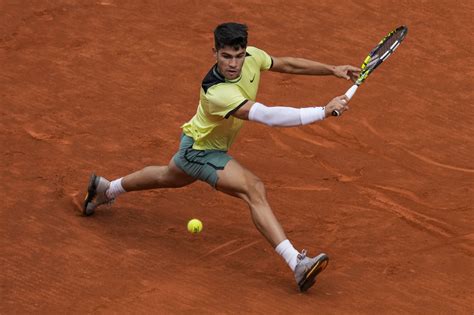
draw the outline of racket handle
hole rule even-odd
[[[358,88],[358,85],[356,84],[354,84],[350,89],[349,88],[345,94],[346,97],[350,100],[353,96]],[[332,113],[333,116],[338,116],[340,115],[339,111],[335,110]]]
[[[346,97],[350,100],[353,96],[358,88],[358,85],[354,84],[350,89],[349,88],[345,94]]]

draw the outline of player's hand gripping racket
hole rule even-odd
[[[377,46],[371,51],[362,64],[361,68],[361,72],[358,79],[355,83],[344,95],[350,100],[353,96],[358,88],[367,78],[371,72],[375,70],[378,66],[390,56],[400,44],[403,40],[408,32],[408,28],[405,26],[400,26],[391,32],[381,40]],[[335,110],[332,113],[333,116],[338,116],[340,115],[339,111]]]

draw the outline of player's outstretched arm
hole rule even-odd
[[[302,58],[290,57],[273,57],[272,55],[273,64],[270,71],[292,74],[311,75],[333,75],[337,77],[355,81],[359,76],[361,69],[350,65],[346,65],[334,66]]]
[[[336,110],[342,113],[348,109],[347,103],[348,101],[347,96],[344,95],[333,98],[325,107],[309,107],[299,108],[279,106],[270,107],[258,102],[248,101],[236,111],[232,115],[240,119],[254,121],[270,126],[283,127],[289,127],[310,124],[323,119],[327,117],[331,117],[331,113]]]

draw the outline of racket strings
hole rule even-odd
[[[405,26],[401,26],[390,33],[380,41],[378,45],[372,50],[364,61],[361,67],[362,70],[356,83],[356,85],[360,85],[369,75],[376,68],[386,59],[390,56],[393,51],[398,47],[403,40],[406,35],[408,30]]]
[[[378,55],[382,55],[382,56],[388,52],[390,52],[395,46],[397,44],[400,37],[400,34],[394,33],[396,34],[392,34],[392,36],[385,41],[377,51]]]
[[[406,31],[406,29],[404,28],[399,28],[390,34],[389,34],[386,39],[382,40],[381,44],[373,51],[374,55],[380,56],[380,59],[384,60],[387,56],[397,48],[403,38]]]

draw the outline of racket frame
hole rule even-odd
[[[387,34],[369,54],[364,60],[361,66],[362,70],[357,80],[353,86],[348,89],[345,95],[349,100],[353,97],[357,89],[367,78],[371,72],[372,72],[395,51],[404,39],[408,31],[407,27],[403,25],[398,27],[394,30]],[[372,58],[383,44],[389,39],[393,36],[399,31],[402,32],[400,36],[389,48],[384,54],[376,59],[372,60]],[[340,116],[339,111],[335,110],[332,113],[333,116]],[[371,65],[370,62],[375,62],[375,65]]]

